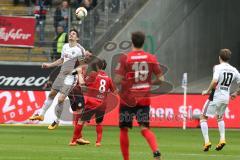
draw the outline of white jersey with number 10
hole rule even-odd
[[[240,75],[237,69],[229,64],[227,63],[222,63],[220,64],[215,66],[214,69],[213,79],[217,81],[218,83],[215,90],[214,97],[213,99],[217,101],[226,102],[224,103],[228,104],[230,95],[230,88],[232,84],[232,83],[235,79],[237,83],[240,83]]]

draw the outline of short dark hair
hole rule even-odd
[[[231,56],[231,51],[228,49],[221,49],[219,53],[220,58],[225,62],[228,62],[230,60]]]
[[[69,33],[73,31],[76,33],[78,38],[79,38],[79,33],[77,29],[73,28],[69,30]]]
[[[138,48],[142,48],[144,44],[145,39],[145,35],[144,32],[140,31],[135,31],[137,32],[132,32],[131,37],[132,42],[134,47]]]
[[[106,61],[103,59],[97,59],[96,61],[92,63],[92,67],[94,71],[97,71],[97,67],[102,70],[105,70],[107,65]]]

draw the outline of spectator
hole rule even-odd
[[[75,0],[73,3],[73,7],[76,8],[77,8],[81,5],[83,0]]]
[[[62,0],[61,5],[62,6],[59,6],[56,10],[54,14],[54,24],[56,35],[57,33],[57,26],[60,25],[64,27],[64,31],[67,32],[68,32],[68,19],[72,17],[69,17],[70,10],[69,5],[69,4],[68,0]]]
[[[81,5],[79,6],[84,7],[87,9],[88,13],[88,15],[86,19],[84,19],[84,27],[83,25],[84,31],[84,37],[90,39],[88,42],[83,42],[83,45],[87,48],[91,48],[91,47],[90,43],[91,44],[95,37],[95,28],[97,27],[94,27],[98,24],[99,20],[99,12],[98,14],[97,10],[93,10],[95,6],[97,3],[97,1],[95,0],[96,1],[90,0],[83,0]]]
[[[93,10],[92,1],[93,0],[83,0],[81,6],[85,7],[89,12],[92,8]]]
[[[45,24],[47,11],[47,4],[48,6],[47,0],[37,0],[35,1],[34,14],[36,18],[36,27],[39,37],[40,43],[41,45],[44,41]]]
[[[54,39],[53,46],[53,51],[52,60],[54,60],[54,61],[60,58],[61,56],[61,52],[64,44],[68,42],[68,38],[66,37],[68,37],[66,32],[64,32],[64,27],[60,25],[57,28],[57,35]]]
[[[29,0],[24,0],[25,5],[28,7],[30,7],[31,3],[31,1]],[[19,4],[19,0],[14,0],[13,3],[15,6]]]
[[[112,3],[110,3],[110,9],[112,13],[118,13],[120,8],[120,1],[118,0],[112,0]]]
[[[94,9],[97,5],[97,0],[92,0],[92,5]]]
[[[75,0],[73,3],[73,5],[76,9],[77,8],[80,6],[85,6],[83,7],[90,6],[93,8],[96,7],[97,3],[97,0]]]

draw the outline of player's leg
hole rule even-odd
[[[203,108],[202,113],[200,117],[200,122],[201,130],[204,140],[203,152],[204,151],[208,151],[211,147],[212,145],[209,139],[208,128],[208,124],[207,122],[209,114],[210,116],[215,114],[215,106],[212,101],[208,100],[207,100],[204,105]]]
[[[28,119],[30,120],[38,120],[43,121],[44,119],[45,114],[46,112],[52,104],[54,99],[58,92],[56,90],[52,89],[51,88],[50,94],[48,96],[47,101],[46,99],[42,107],[40,114],[35,114]]]
[[[120,135],[120,146],[122,154],[124,160],[129,160],[129,141],[128,132],[128,128],[132,128],[132,123],[133,117],[132,108],[127,107],[125,106],[121,106],[120,108],[119,119]]]
[[[79,120],[74,126],[73,136],[71,142],[68,144],[71,146],[76,146],[78,144],[77,140],[81,138],[82,138],[82,132],[83,126],[85,122]]]
[[[85,122],[90,120],[94,113],[93,111],[88,108],[84,108],[83,110],[79,112],[79,117],[76,125],[74,125],[74,131],[73,136],[71,141],[72,143],[76,143],[81,145],[90,144],[90,141],[84,139],[82,135],[82,130]]]
[[[77,93],[76,95],[73,91],[68,97],[69,97],[70,105],[73,112],[73,124],[74,126],[77,125],[79,119],[84,109],[85,102],[82,93]]]
[[[84,109],[84,99],[83,101],[79,103],[79,102],[75,100],[78,99],[75,94],[71,94],[69,95],[70,105],[73,112],[73,125],[74,127],[73,136],[69,144],[71,146],[76,146],[77,144],[77,139],[82,138],[82,132],[83,124],[78,120],[82,117],[81,116]]]
[[[104,118],[105,111],[100,110],[96,110],[95,118],[96,124],[96,131],[97,135],[96,142],[95,146],[98,147],[102,146],[101,145],[102,136],[103,130],[102,122]]]
[[[84,139],[82,135],[82,130],[85,123],[83,120],[82,122],[79,118],[79,122],[78,120],[77,124],[74,125],[74,129],[73,136],[69,144],[71,146],[76,146],[77,144],[81,145],[90,144],[90,141]]]
[[[64,101],[66,97],[66,95],[62,93],[59,94],[59,95],[57,104],[55,108],[56,119],[53,121],[53,123],[48,126],[48,129],[51,130],[56,129],[58,127],[61,115],[62,114]]]
[[[61,89],[63,85],[64,76],[60,74],[59,74],[52,85],[51,91],[48,97],[49,97],[46,101],[46,102],[42,108],[40,115],[43,116],[44,116],[46,112],[49,108],[51,105],[53,101],[53,100],[57,94]]]
[[[217,117],[218,126],[219,130],[220,138],[219,142],[215,149],[218,151],[222,150],[222,148],[226,145],[225,134],[225,123],[223,119],[223,115],[225,112],[227,105],[228,104],[222,104],[218,105],[216,110],[217,114],[216,119]]]
[[[135,114],[138,122],[141,128],[141,133],[143,137],[144,137],[152,151],[153,152],[153,156],[155,160],[160,160],[161,158],[161,154],[158,147],[156,137],[154,133],[150,130],[149,125],[149,115],[150,107],[148,106],[143,106],[141,107],[136,107]]]
[[[201,130],[204,140],[203,152],[204,151],[208,151],[210,149],[212,145],[209,139],[208,129],[208,125],[207,121],[208,117],[203,115],[201,115],[200,118],[200,124]]]
[[[59,93],[57,104],[55,108],[56,119],[52,122],[52,124],[48,126],[48,129],[51,130],[56,129],[58,127],[60,120],[60,119],[63,109],[64,102],[66,97],[67,97],[74,87],[74,81],[75,81],[73,77],[73,82],[68,84],[67,83],[66,81],[65,83],[65,79],[67,82],[67,80],[65,77],[64,81],[62,88],[61,86],[60,95]],[[53,86],[55,83],[54,81],[54,83]]]
[[[78,144],[82,145],[86,144],[90,144],[90,142],[84,139],[82,135],[82,130],[85,122],[81,120],[81,116],[83,115],[83,109],[79,109],[76,111],[74,111],[78,113],[77,114],[74,121],[77,122],[74,125],[73,137],[72,138],[69,144],[71,146],[76,146]]]

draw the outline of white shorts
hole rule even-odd
[[[210,117],[219,116],[223,116],[223,114],[224,114],[228,104],[223,102],[219,102],[212,100],[214,101],[207,100],[204,105],[202,110],[202,114],[205,116]]]

